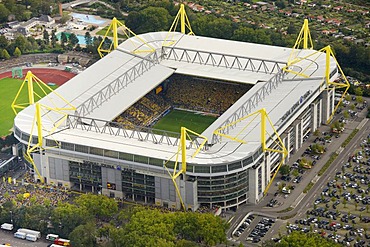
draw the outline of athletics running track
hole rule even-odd
[[[23,69],[23,73],[24,77],[26,75],[28,71],[31,71],[32,73],[46,84],[49,83],[54,83],[58,85],[59,86],[63,84],[75,76],[76,74],[62,70],[45,68],[25,68]],[[6,78],[10,78],[12,77],[12,73],[13,72],[9,71],[0,74],[0,79]]]

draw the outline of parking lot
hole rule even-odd
[[[264,198],[258,206],[246,206],[244,210],[254,211],[254,213],[263,212],[279,218],[273,226],[259,242],[245,241],[252,230],[247,228],[239,237],[233,236],[234,241],[240,241],[246,246],[258,246],[264,241],[272,239],[279,241],[277,232],[284,234],[288,231],[297,230],[305,232],[310,231],[320,233],[336,242],[351,246],[370,246],[369,240],[365,237],[369,237],[368,229],[363,224],[370,223],[367,207],[367,200],[369,184],[369,165],[365,163],[370,161],[370,146],[367,142],[367,136],[370,132],[370,123],[363,120],[366,114],[363,106],[354,113],[348,111],[352,106],[347,104],[335,117],[330,126],[321,126],[320,132],[312,133],[304,137],[304,144],[302,148],[290,157],[289,165],[289,173],[285,175],[278,174],[270,189],[270,193]],[[332,153],[337,151],[342,152],[324,175],[318,175],[321,168],[327,161]],[[357,126],[363,126],[350,145],[341,150],[341,145]],[[324,212],[319,216],[308,214],[315,208]],[[292,229],[285,228],[292,223]],[[344,116],[347,111],[350,116]],[[286,220],[282,216],[288,216]],[[310,188],[304,192],[306,187]],[[355,228],[350,228],[354,224]],[[342,216],[344,222],[341,222]]]
[[[250,243],[252,243],[256,244],[260,243],[263,238],[276,221],[274,218],[260,216],[258,215],[253,215],[251,214],[245,218],[241,224],[234,233],[234,236],[244,240]]]
[[[12,247],[46,247],[51,242],[45,242],[47,241],[42,239],[35,241],[37,242],[32,242],[25,240],[14,238],[13,233],[14,232],[9,232],[4,230],[0,230],[0,244],[7,244],[7,243],[11,244]]]
[[[370,133],[368,136],[355,146],[347,161],[342,164],[339,171],[332,175],[331,179],[327,183],[315,200],[312,207],[306,213],[306,218],[300,218],[289,224],[286,227],[288,233],[292,231],[315,232],[336,242],[348,246],[354,246],[359,247],[366,246],[370,246],[370,234],[369,230],[370,220],[370,182],[369,178],[370,174],[370,143],[367,141],[370,140]]]

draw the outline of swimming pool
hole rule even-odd
[[[106,21],[103,20],[98,20],[94,17],[96,16],[83,14],[75,13],[70,14],[75,18],[87,23],[97,24],[97,25],[102,24]]]
[[[86,43],[85,36],[83,35],[78,34],[76,35],[79,41],[78,40],[78,44],[82,45],[86,45]],[[57,33],[56,36],[60,42],[61,35],[61,32],[59,33]],[[65,32],[67,36],[68,39],[69,37],[70,33]]]

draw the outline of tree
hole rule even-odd
[[[363,94],[363,89],[360,87],[356,87],[354,91],[356,96],[362,96]]]
[[[135,31],[136,33],[140,27],[144,22],[144,18],[142,14],[136,11],[130,11],[125,23],[130,29]]]
[[[343,117],[347,119],[349,118],[349,112],[347,110],[343,112]]]
[[[91,220],[92,216],[84,209],[79,208],[77,205],[73,204],[66,203],[62,203],[57,206],[51,215],[51,221],[56,233],[64,237],[68,237],[68,236],[77,226],[82,225]]]
[[[282,165],[279,171],[281,175],[288,175],[290,172],[290,167],[287,165]]]
[[[73,46],[74,48],[76,44],[77,45],[79,41],[77,37],[74,33],[71,33],[69,37],[69,43],[73,49]]]
[[[46,45],[48,45],[50,41],[49,38],[49,34],[46,29],[44,29],[43,34],[43,38]]]
[[[297,34],[297,30],[293,22],[291,22],[288,27],[287,32],[289,34]]]
[[[9,42],[8,41],[4,35],[0,35],[0,49],[5,49],[8,45]]]
[[[1,3],[0,6],[0,21],[1,23],[5,23],[6,22],[9,15],[10,15],[10,11],[6,8],[4,4]]]
[[[93,222],[89,222],[85,224],[77,226],[69,235],[69,239],[73,242],[73,246],[80,247],[92,247],[97,246],[96,238],[97,233],[96,224]]]
[[[15,47],[14,48],[18,47],[21,51],[25,52],[26,50],[27,45],[29,45],[26,43],[29,43],[27,39],[27,38],[22,35],[18,35],[15,40],[15,41],[11,43],[14,44]]]
[[[5,49],[3,49],[2,52],[1,57],[5,59],[10,59],[10,56],[7,50]]]
[[[364,101],[362,96],[356,96],[356,102],[359,103],[363,103],[363,101]]]
[[[57,40],[58,40],[56,36],[56,31],[57,30],[53,29],[51,35],[51,39],[50,37],[52,47],[55,48],[56,46]]]
[[[21,56],[21,52],[19,48],[17,47],[16,46],[14,53],[12,54],[16,57],[20,57]]]
[[[89,194],[85,194],[78,197],[75,201],[76,205],[77,205],[82,209],[89,213],[91,216],[95,216],[100,219],[106,218],[110,218],[118,212],[118,206],[115,200],[111,198],[105,197],[107,196]]]
[[[61,24],[65,24],[66,22],[70,20],[70,15],[69,17],[68,13],[63,13],[63,14],[60,20]]]
[[[85,35],[85,41],[87,46],[92,45],[93,40],[92,39],[91,34],[88,32],[86,32]]]
[[[63,32],[61,34],[61,40],[60,41],[63,48],[65,45],[66,42],[67,44],[68,39],[66,34]]]
[[[169,22],[171,18],[171,17],[166,9],[161,7],[148,7],[141,11],[140,10],[140,15],[137,21],[134,22],[132,17],[128,19],[127,25],[133,24],[139,26],[136,28],[136,32],[141,33],[153,32],[158,31],[168,30]]]

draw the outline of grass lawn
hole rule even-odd
[[[12,109],[11,110],[11,105],[23,81],[23,80],[9,78],[5,78],[0,80],[0,93],[1,97],[0,106],[0,136],[6,135],[10,133],[10,129],[12,128],[15,115]],[[28,101],[28,95],[27,90],[26,84],[18,98],[17,103],[24,103]],[[41,89],[36,86],[34,88],[37,94],[41,95]],[[56,88],[56,86],[52,86],[51,88]],[[36,101],[36,96],[35,99]]]
[[[197,113],[190,112],[186,111],[177,110],[173,110],[154,125],[153,129],[157,129],[180,133],[180,128],[185,127],[200,134],[212,123],[216,120],[216,117],[211,116],[207,116]]]

